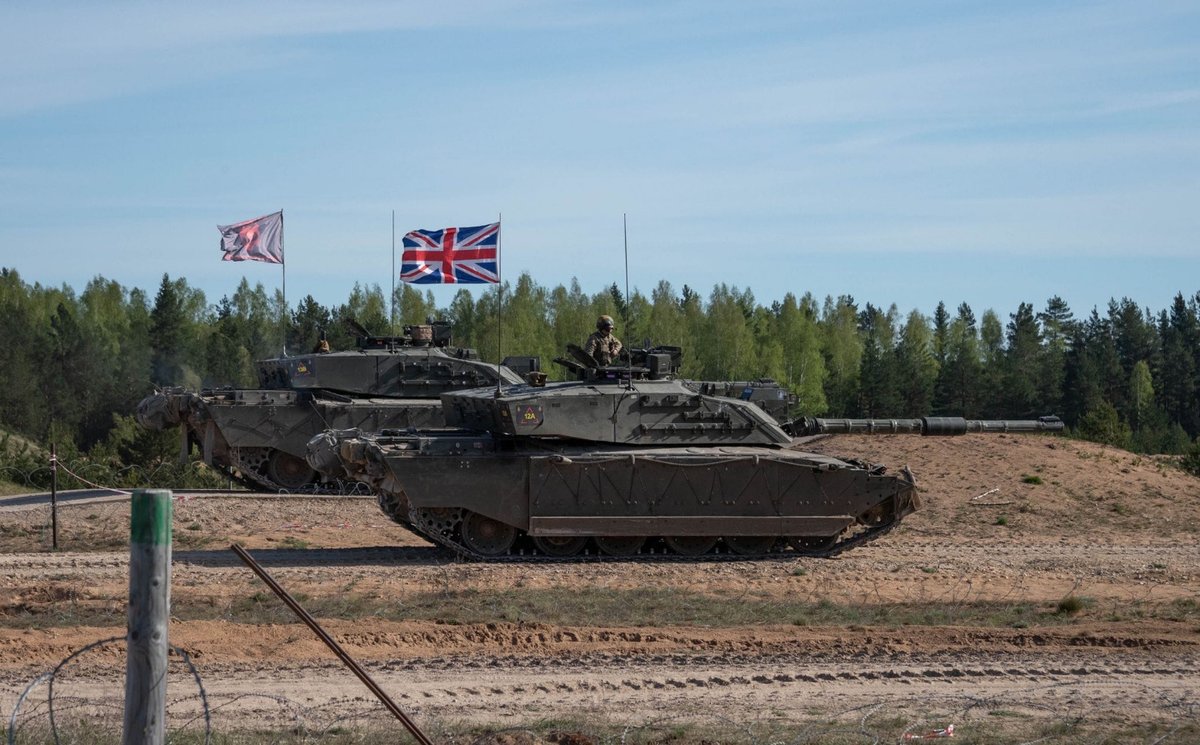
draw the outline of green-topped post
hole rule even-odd
[[[137,490],[132,494],[130,574],[127,637],[127,671],[123,745],[160,745],[165,742],[165,717],[169,619],[172,519],[172,492],[168,490]]]

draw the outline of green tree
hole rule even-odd
[[[824,386],[826,375],[825,360],[821,353],[821,343],[816,303],[811,294],[807,294],[798,302],[793,294],[788,293],[781,304],[778,316],[778,335],[783,347],[783,373],[780,379],[796,394],[799,410],[807,415],[819,415],[825,413],[828,405],[825,397]]]
[[[324,333],[328,342],[332,315],[330,311],[319,303],[310,294],[304,297],[297,305],[290,322],[287,337],[287,347],[293,354],[308,352],[315,349]]]
[[[722,283],[714,287],[709,300],[703,336],[705,342],[696,350],[696,356],[701,365],[702,377],[713,379],[746,379],[756,377],[759,366],[755,353],[754,337],[747,313],[747,308],[753,308],[752,297]]]
[[[410,283],[402,283],[397,289],[394,299],[396,314],[392,324],[394,328],[398,329],[404,325],[419,324],[425,324],[431,320],[438,320],[443,315],[438,311],[432,291],[428,289],[423,293]]]
[[[1078,430],[1080,436],[1089,440],[1122,448],[1128,447],[1131,435],[1128,425],[1120,419],[1119,415],[1114,406],[1106,400],[1102,400],[1084,415],[1080,422]]]
[[[39,361],[41,351],[47,347],[46,331],[34,309],[33,290],[21,280],[17,270],[0,269],[0,337],[11,342],[0,345],[0,423],[9,429],[32,436],[41,434],[45,425],[45,414],[39,389],[40,368]],[[10,343],[20,339],[23,343]]]
[[[239,320],[235,314],[232,303],[228,297],[223,297],[216,307],[216,314],[205,343],[206,367],[205,384],[211,386],[223,386],[250,387],[257,384],[256,374],[250,352],[242,342],[245,337]]]
[[[1066,301],[1055,295],[1047,301],[1046,309],[1037,317],[1041,325],[1043,346],[1038,374],[1038,397],[1046,413],[1055,413],[1063,411],[1065,369],[1069,342],[1076,323]]]
[[[859,378],[863,353],[863,342],[857,328],[857,308],[852,296],[840,296],[836,302],[828,295],[824,302],[820,327],[822,332],[822,351],[828,375],[826,379],[825,393],[830,412],[837,416],[853,416],[858,414]]]
[[[983,397],[982,370],[979,339],[975,316],[969,305],[964,302],[959,305],[957,315],[950,324],[947,341],[947,359],[940,371],[935,387],[934,408],[938,413],[955,414],[971,418],[980,417],[980,404]]]
[[[943,301],[939,301],[933,317],[933,355],[940,368],[945,364],[948,352],[950,327],[951,318]]]
[[[1138,430],[1145,424],[1155,407],[1155,396],[1152,376],[1148,363],[1143,360],[1135,364],[1130,376],[1131,426],[1134,430]]]
[[[1038,376],[1041,369],[1041,333],[1031,303],[1020,303],[1017,312],[1010,316],[1011,320],[1007,327],[1007,351],[1005,357],[1003,383],[1004,397],[1002,410],[1005,416],[1017,418],[1037,417],[1043,408],[1038,396]]]
[[[549,327],[546,311],[548,298],[546,290],[537,284],[528,273],[521,273],[515,286],[510,293],[505,282],[505,308],[502,318],[502,357],[517,355],[524,356],[537,356],[543,360],[552,359],[557,353],[554,336]]]
[[[934,351],[934,336],[927,318],[918,311],[913,309],[908,315],[905,324],[901,330],[895,353],[899,407],[897,414],[909,416],[922,416],[932,411],[933,393],[939,367]]]
[[[1200,430],[1200,408],[1197,404],[1197,354],[1200,349],[1200,323],[1181,295],[1177,294],[1169,311],[1162,311],[1159,324],[1162,341],[1162,371],[1160,375],[1160,396],[1164,410],[1173,421],[1178,422],[1193,439]]]
[[[859,393],[858,412],[864,416],[873,418],[897,415],[901,405],[898,393],[899,385],[895,363],[894,340],[895,336],[893,318],[869,303],[859,315],[859,329],[862,340],[862,354],[860,358]],[[893,305],[891,313],[896,313]]]
[[[185,346],[188,339],[187,326],[188,321],[181,284],[183,280],[173,281],[164,273],[155,301],[151,316],[152,382],[160,386],[179,385],[184,382]]]
[[[79,322],[82,334],[88,341],[87,358],[76,361],[77,370],[87,387],[87,400],[83,415],[81,442],[87,447],[106,438],[113,427],[113,412],[131,412],[149,389],[146,373],[149,363],[149,339],[134,323],[134,317],[143,310],[132,308],[126,297],[126,291],[116,282],[97,277],[88,284],[79,300]]]
[[[978,385],[979,395],[978,405],[981,412],[986,412],[988,416],[1005,416],[1006,406],[1005,388],[1008,365],[1004,328],[998,316],[992,309],[987,309],[982,315],[979,326],[979,351],[981,362]]]
[[[591,311],[591,300],[582,290],[577,279],[572,278],[569,288],[559,285],[549,294],[549,320],[550,330],[553,335],[553,357],[564,354],[568,343],[582,347],[587,337],[595,328],[596,318]],[[561,376],[561,370],[546,370],[547,360],[543,360],[543,371]],[[625,329],[616,329],[618,338],[624,339]]]

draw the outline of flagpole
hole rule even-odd
[[[392,261],[391,282],[391,309],[390,313],[391,319],[391,331],[392,337],[396,335],[395,296],[396,289],[395,282],[396,278],[395,259],[395,212],[393,208],[392,212],[391,237],[391,257]]]
[[[286,347],[287,319],[286,284],[286,256],[284,248],[284,234],[283,211],[281,208],[280,213],[280,243],[282,282],[283,306],[284,317],[283,332],[283,356],[287,357]]]
[[[502,276],[502,258],[501,245],[502,223],[502,213],[498,213],[497,227],[497,271],[498,283],[497,306],[497,383],[496,397],[501,396],[501,377],[500,366],[502,357],[501,340],[502,333],[501,316],[503,283]]]

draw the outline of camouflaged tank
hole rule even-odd
[[[649,351],[620,366],[588,367],[586,356],[572,355],[587,372],[577,381],[451,392],[441,396],[447,429],[407,432],[327,431],[308,443],[308,462],[315,470],[346,475],[371,486],[388,516],[414,532],[465,557],[480,559],[653,555],[765,557],[786,551],[829,556],[881,536],[920,506],[913,475],[905,468],[891,475],[883,466],[796,450],[794,436],[846,432],[937,435],[956,435],[971,432],[1040,432],[1061,430],[1063,423],[1052,417],[1029,421],[968,421],[957,417],[892,420],[801,419],[781,424],[750,400],[710,395],[675,377],[671,354]]]
[[[141,425],[155,431],[181,426],[181,457],[187,457],[193,446],[198,446],[204,461],[249,488],[276,491],[343,491],[344,485],[337,475],[320,476],[305,463],[305,444],[316,434],[332,427],[368,430],[441,427],[445,424],[438,395],[450,391],[524,382],[522,376],[508,366],[483,363],[473,349],[452,346],[450,323],[405,326],[402,336],[370,336],[360,327],[355,350],[304,354],[263,360],[258,363],[259,383],[258,389],[212,388],[195,392],[176,387],[160,390],[140,401],[136,414]],[[537,368],[536,358],[514,358],[533,370]]]

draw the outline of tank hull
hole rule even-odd
[[[305,464],[306,444],[312,437],[328,428],[358,428],[369,431],[391,428],[401,429],[440,427],[444,422],[442,410],[437,399],[355,399],[351,401],[332,400],[321,396],[288,391],[237,390],[225,395],[208,396],[186,421],[184,436],[198,444],[204,462],[225,472],[251,488],[290,491],[321,490],[346,491],[346,486],[337,474],[319,475]]]
[[[446,422],[438,396],[449,391],[493,385],[499,380],[511,386],[524,380],[507,367],[481,362],[473,350],[452,347],[414,346],[408,338],[366,338],[361,350],[282,357],[258,362],[260,386],[252,389],[216,388],[196,392],[177,387],[160,390],[142,400],[136,418],[146,428],[156,430],[181,427],[181,460],[198,448],[204,462],[251,489],[288,492],[342,492],[355,487],[336,474],[318,474],[305,463],[305,445],[312,436],[329,428],[396,429],[441,427]]]
[[[310,463],[317,466],[337,460],[351,477],[371,485],[394,520],[431,540],[472,558],[493,559],[519,554],[561,556],[610,553],[614,545],[627,548],[639,540],[641,552],[747,556],[777,554],[787,546],[805,553],[834,553],[885,532],[920,505],[911,474],[888,475],[880,467],[794,450],[747,446],[681,448],[578,445],[541,446],[460,432],[424,433],[410,435],[325,436],[310,443]],[[446,489],[450,483],[470,483],[470,488]]]

